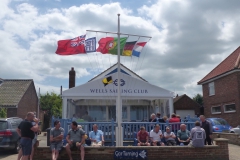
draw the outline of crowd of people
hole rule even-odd
[[[156,122],[165,123],[168,119],[170,125],[164,127],[164,133],[161,129],[160,125],[156,123],[150,132],[147,132],[144,126],[140,127],[140,130],[137,135],[138,146],[165,146],[187,145],[195,147],[202,147],[205,145],[212,145],[212,130],[211,123],[208,122],[202,114],[200,117],[200,121],[195,121],[195,127],[190,130],[192,131],[187,130],[186,124],[182,123],[179,116],[172,114],[170,120],[165,116],[161,118],[161,113],[155,114],[151,114],[151,119],[150,117],[149,122]],[[34,149],[37,145],[37,134],[39,131],[38,120],[33,112],[29,112],[26,117],[27,118],[18,125],[17,131],[20,137],[21,137],[20,142],[21,149],[19,150],[18,160],[24,160],[33,159]],[[67,143],[65,147],[70,160],[72,160],[71,150],[74,148],[80,150],[80,154],[81,160],[84,160],[85,152],[84,148],[85,144],[85,141],[88,137],[86,133],[82,128],[76,121],[72,121],[71,128],[68,132],[66,139]],[[50,130],[50,148],[52,152],[52,160],[58,160],[59,152],[63,146],[64,130],[61,126],[60,121],[56,120],[54,123],[54,127]],[[93,129],[89,134],[89,139],[91,142],[91,146],[95,147],[99,147],[104,145],[104,133],[100,130],[99,130],[97,124],[93,124]],[[88,118],[86,114],[86,119]]]
[[[211,123],[206,120],[204,115],[200,115],[200,121],[196,121],[195,123],[195,127],[191,129],[191,131],[187,130],[187,125],[183,123],[179,123],[181,122],[180,116],[173,113],[170,119],[169,119],[165,116],[161,118],[161,114],[159,113],[155,114],[153,113],[150,117],[149,122],[154,122],[165,123],[167,119],[169,122],[169,126],[162,125],[164,126],[161,127],[165,127],[161,130],[161,129],[160,125],[155,123],[154,128],[148,133],[145,128],[144,126],[140,127],[140,131],[137,134],[138,147],[139,146],[165,146],[163,145],[171,146],[182,145],[180,146],[187,145],[195,147],[202,147],[205,145],[212,145],[212,128]],[[161,131],[164,129],[165,131],[164,133]],[[174,134],[177,133],[176,135]]]

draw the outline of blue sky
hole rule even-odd
[[[179,95],[186,94],[191,97],[198,93],[202,93],[201,87],[196,84],[218,64],[239,46],[240,32],[239,34],[240,18],[240,11],[238,7],[240,5],[240,1],[234,0],[230,2],[223,0],[203,0],[199,1],[183,0],[157,0],[135,1],[124,0],[120,1],[94,0],[92,1],[80,0],[1,0],[0,21],[0,78],[7,79],[33,79],[35,83],[36,88],[40,88],[43,93],[55,91],[54,92],[58,93],[61,85],[66,89],[68,88],[68,72],[73,66],[77,73],[76,85],[81,85],[108,68],[116,62],[116,56],[104,55],[97,53],[89,55],[60,56],[55,54],[58,40],[72,38],[86,33],[87,29],[117,32],[117,13],[121,13],[121,32],[133,34],[152,36],[152,38],[142,52],[140,58],[134,58],[124,57],[121,61],[124,65],[138,74],[151,83],[174,92]],[[87,36],[97,36],[98,39],[107,35],[87,32]],[[133,39],[138,37],[129,37]],[[140,39],[143,41],[149,39]]]

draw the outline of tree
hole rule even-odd
[[[62,100],[60,95],[56,95],[58,94],[52,92],[51,94],[47,93],[48,94],[42,95],[40,97],[40,102],[41,110],[45,112],[45,113],[51,117],[53,116],[56,117],[60,117],[61,119],[62,113]]]
[[[203,106],[203,96],[200,94],[196,94],[198,95],[195,95],[192,99],[200,105]]]
[[[7,118],[7,108],[0,108],[0,118]]]

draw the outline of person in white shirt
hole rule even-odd
[[[166,132],[164,132],[164,136],[167,146],[176,146],[176,141],[175,140],[176,136],[175,136],[174,132],[171,132],[169,127],[166,127]]]
[[[152,146],[164,146],[164,143],[162,142],[161,141],[162,136],[163,138],[162,131],[161,132],[160,127],[157,123],[154,127],[154,129],[150,131],[150,135],[151,143]]]

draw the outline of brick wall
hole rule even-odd
[[[209,94],[208,83],[203,85],[202,87],[203,91],[204,109],[204,113],[206,117],[217,117],[224,118],[230,125],[234,127],[238,125],[239,125],[240,119],[240,97],[239,93],[240,83],[240,74],[238,71],[227,76],[221,78],[214,81],[215,89],[215,95],[211,96],[209,96]],[[224,104],[235,103],[236,108],[236,112],[230,113],[224,113]],[[219,114],[212,114],[211,111],[211,107],[214,106],[221,106],[221,113]]]
[[[176,146],[170,147],[172,146],[152,147],[139,147],[135,146],[115,147],[103,147],[99,148],[93,147],[85,147],[85,160],[113,160],[114,158],[114,151],[117,149],[126,149],[124,150],[130,149],[128,150],[137,149],[143,149],[147,150],[147,159],[150,160],[155,160],[159,159],[164,160],[175,160],[173,159],[180,160],[229,160],[228,141],[228,140],[220,138],[219,138],[217,139],[216,140],[216,145],[210,146],[206,146],[202,148],[196,148],[185,146]],[[51,152],[49,147],[38,147],[35,152],[33,160],[51,160]],[[69,159],[65,150],[63,149],[60,154],[58,160],[67,160]],[[73,159],[80,159],[80,152],[78,151],[72,151]]]
[[[37,113],[38,101],[38,99],[35,88],[34,83],[32,82],[27,90],[20,101],[18,105],[17,114],[17,116],[23,118],[23,120],[26,116],[27,112],[34,111]]]
[[[235,133],[216,133],[216,132],[211,135],[213,135],[213,139],[218,138],[224,138],[230,140],[228,142],[231,144],[239,145],[240,147],[240,135]]]
[[[195,111],[195,115],[199,114],[200,112],[200,105],[198,104],[189,97],[186,95],[183,96],[183,97],[178,100],[174,103],[174,113],[176,113],[176,110],[193,110]]]

